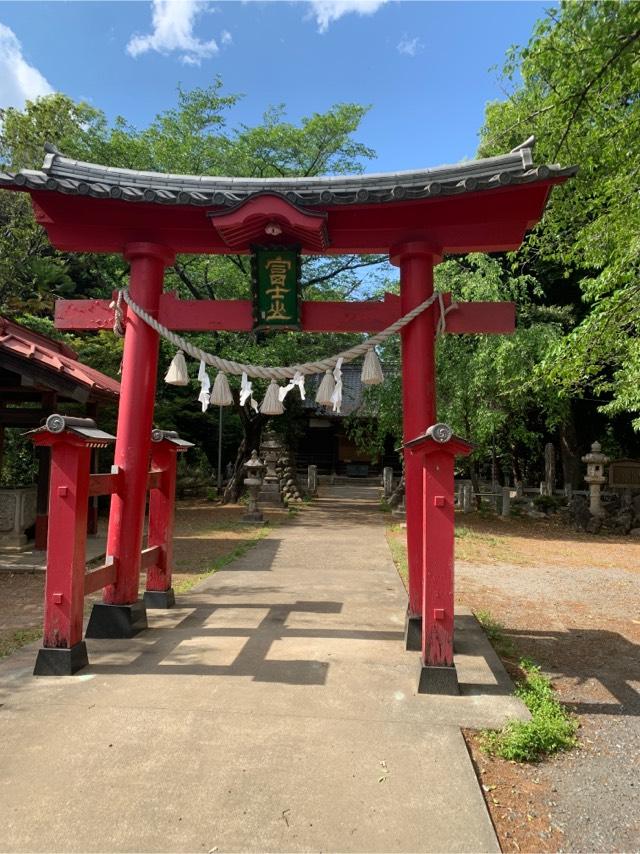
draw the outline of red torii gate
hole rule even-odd
[[[250,301],[183,301],[163,292],[164,269],[173,264],[176,253],[249,254],[253,245],[295,245],[305,255],[325,255],[385,253],[400,270],[400,297],[387,295],[383,302],[339,303],[302,303],[302,329],[313,332],[379,332],[433,294],[433,267],[447,254],[514,250],[542,214],[551,188],[576,173],[575,167],[533,166],[532,139],[506,155],[432,169],[345,177],[258,179],[183,176],[114,168],[69,159],[49,145],[42,169],[0,174],[0,188],[30,192],[37,221],[44,226],[53,245],[63,250],[120,253],[131,263],[129,290],[134,301],[171,330],[249,330],[254,326]],[[136,632],[143,603],[137,600],[147,473],[157,374],[158,334],[129,311],[126,324],[115,461],[122,474],[123,490],[112,498],[107,550],[116,567],[116,581],[104,588],[101,620],[108,622],[110,607],[129,614],[129,636]],[[436,422],[434,340],[439,311],[437,302],[402,330],[404,442],[417,438]],[[423,520],[423,455],[405,453],[409,587],[407,648],[417,648],[418,626],[430,602],[430,590],[423,591],[425,530],[430,519]],[[512,303],[463,303],[447,316],[447,333],[508,333],[514,329],[515,308]],[[96,330],[111,327],[114,315],[107,300],[59,301],[56,306],[56,326],[61,329]],[[425,667],[451,666],[452,614],[442,623],[450,627],[446,643],[431,647],[422,640],[422,662]],[[452,558],[439,566],[445,585],[452,587]],[[424,455],[426,468],[434,455]]]

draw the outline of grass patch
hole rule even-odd
[[[408,581],[408,566],[407,549],[404,541],[392,535],[398,533],[401,529],[399,525],[392,525],[387,530],[387,540],[393,561],[400,576],[406,588]]]
[[[493,647],[501,658],[513,660],[517,657],[517,651],[512,641],[504,632],[504,628],[499,622],[494,619],[488,611],[481,610],[473,613],[481,625]]]
[[[16,630],[4,637],[0,637],[0,659],[10,655],[21,647],[40,639],[42,636],[42,631],[41,627],[35,627],[31,628]]]
[[[268,529],[264,527],[256,530],[255,535],[248,539],[241,541],[230,551],[214,560],[210,568],[200,573],[194,575],[175,584],[174,589],[176,594],[181,594],[187,592],[202,581],[244,555],[258,542],[266,537],[268,533]]]
[[[531,762],[573,747],[577,742],[578,720],[571,715],[557,698],[551,682],[541,671],[540,667],[527,658],[521,658],[518,663],[522,677],[516,681],[515,695],[520,698],[531,713],[531,721],[510,721],[499,731],[485,730],[481,736],[481,745],[487,753],[509,760],[521,762]],[[484,610],[475,614],[500,657],[511,659],[517,654],[512,641],[504,634],[503,627]]]

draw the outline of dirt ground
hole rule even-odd
[[[206,501],[177,501],[174,543],[174,565],[173,586],[177,593],[196,583],[201,575],[214,569],[219,563],[235,556],[238,549],[242,549],[261,535],[262,529],[245,525],[239,520],[246,508],[241,505],[220,506]],[[7,654],[20,645],[40,637],[43,606],[44,573],[4,573],[0,574],[0,655]],[[274,510],[264,514],[270,525],[278,524],[289,517],[287,511]],[[87,611],[93,602],[99,600],[99,593],[86,598]],[[106,521],[101,519],[100,533],[104,533]]]
[[[456,548],[456,600],[476,610],[487,611],[502,624],[521,655],[534,659],[551,678],[561,700],[579,717],[579,748],[537,764],[523,765],[487,757],[480,749],[476,733],[465,733],[503,851],[640,851],[640,609],[640,541],[627,537],[604,537],[574,533],[553,520],[503,519],[472,514],[457,517]],[[405,531],[395,525],[388,535],[393,552],[404,544]]]

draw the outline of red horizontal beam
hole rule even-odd
[[[302,328],[308,332],[377,332],[390,325],[400,317],[400,297],[386,293],[383,301],[343,302],[306,301],[302,303]],[[253,308],[250,300],[178,300],[172,292],[161,296],[159,321],[173,331],[250,331],[253,327]],[[463,302],[447,316],[447,333],[509,333],[515,329],[515,304],[506,302]],[[57,300],[55,310],[55,324],[58,329],[75,330],[90,330],[111,329],[113,325],[113,312],[107,300]],[[447,293],[444,303],[449,304],[451,300]]]
[[[142,550],[141,555],[141,569],[143,570],[153,566],[159,566],[162,555],[162,550],[161,546],[154,546]]]
[[[115,582],[116,578],[116,565],[114,560],[111,556],[104,565],[84,575],[84,594],[85,596]]]
[[[109,495],[117,492],[119,484],[119,475],[115,474],[91,474],[89,481],[89,496]]]

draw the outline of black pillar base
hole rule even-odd
[[[143,602],[147,609],[167,609],[173,607],[175,604],[175,596],[173,588],[170,588],[165,591],[144,591]]]
[[[422,645],[422,616],[413,616],[407,613],[405,623],[405,649],[408,651],[421,651]]]
[[[419,668],[418,689],[418,694],[432,694],[456,696],[460,694],[459,685],[455,666],[425,666],[420,662]]]
[[[33,674],[44,676],[57,676],[72,675],[89,664],[85,641],[81,641],[70,648],[39,648]]]
[[[145,604],[141,599],[132,604],[124,605],[113,605],[101,603],[94,604],[85,634],[86,638],[130,638],[147,629],[147,618]]]

